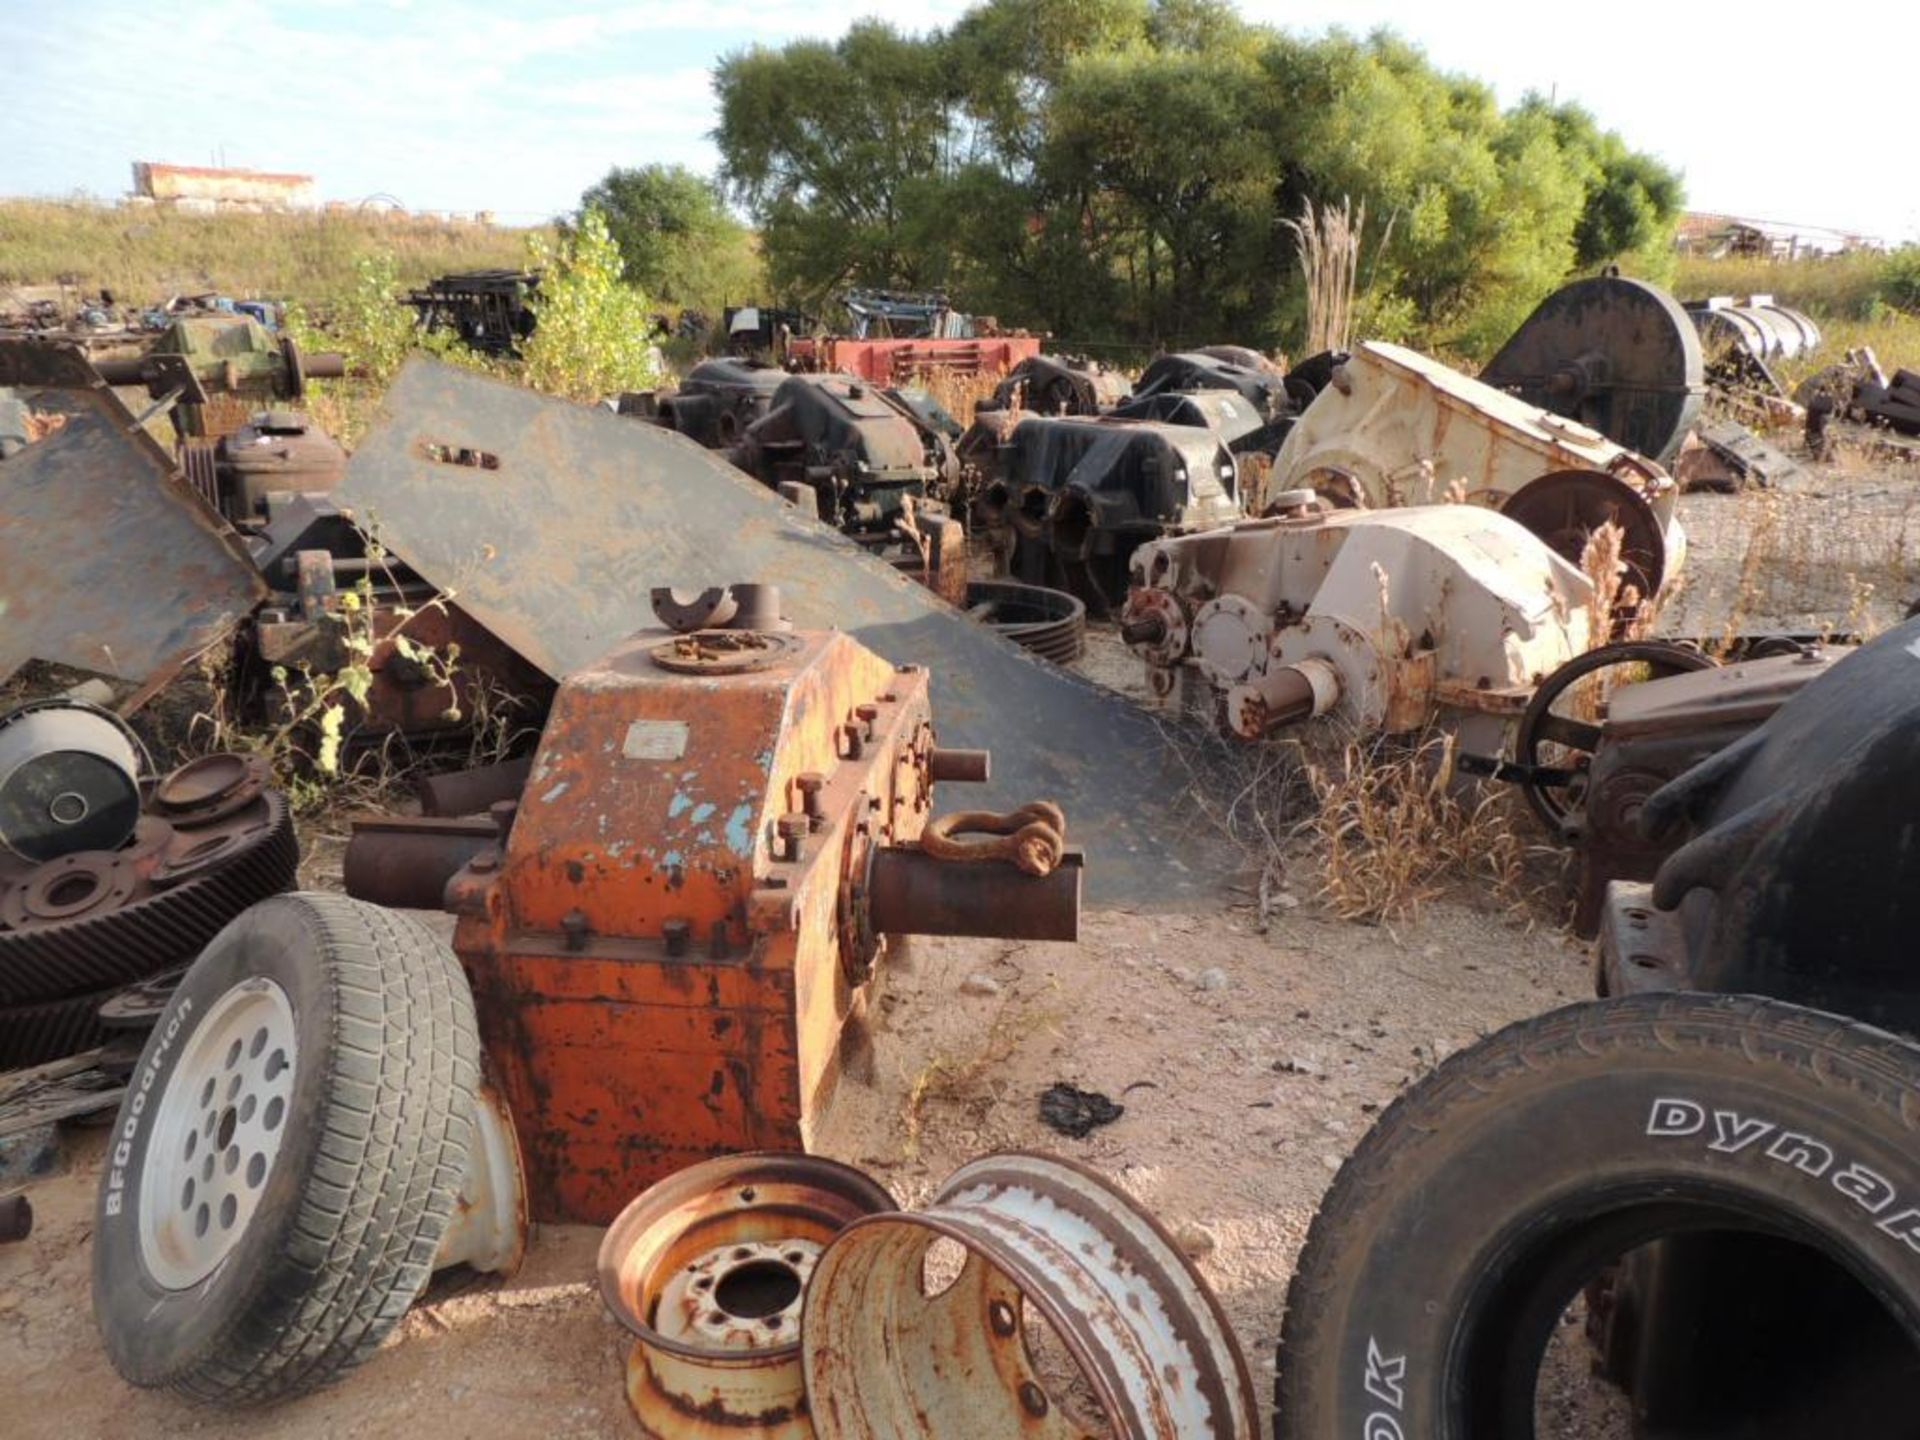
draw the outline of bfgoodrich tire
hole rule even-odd
[[[1524,1440],[1535,1435],[1536,1375],[1567,1304],[1618,1259],[1684,1240],[1752,1244],[1755,1256],[1792,1255],[1798,1285],[1812,1265],[1855,1299],[1844,1321],[1871,1331],[1893,1362],[1879,1375],[1909,1400],[1862,1415],[1857,1348],[1841,1357],[1850,1372],[1830,1389],[1765,1374],[1719,1408],[1699,1434],[1754,1436],[1913,1435],[1914,1344],[1920,1325],[1920,1050],[1886,1033],[1794,1006],[1741,997],[1674,995],[1582,1004],[1506,1030],[1450,1061],[1392,1106],[1337,1178],[1312,1227],[1289,1296],[1278,1361],[1276,1440]],[[1757,1337],[1794,1361],[1823,1338],[1783,1285],[1754,1284],[1747,1298],[1712,1295],[1704,1313],[1734,1325],[1761,1322]]]
[[[369,1355],[424,1287],[468,1162],[479,1052],[470,994],[450,950],[416,919],[332,895],[293,894],[259,902],[220,932],[186,974],[146,1045],[119,1113],[97,1203],[92,1297],[97,1324],[115,1368],[130,1382],[229,1405],[274,1401],[314,1388]]]

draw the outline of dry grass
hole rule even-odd
[[[1007,372],[999,370],[970,374],[949,370],[934,370],[917,382],[917,387],[923,389],[964,428],[972,424],[978,402],[991,397]]]
[[[1004,1001],[978,1046],[966,1055],[934,1055],[909,1081],[902,1104],[903,1157],[910,1160],[918,1156],[928,1108],[936,1104],[970,1111],[982,1116],[1007,1098],[992,1080],[1025,1041],[1037,1030],[1054,1029],[1065,1014],[1061,1009],[1024,1002],[1017,1004]],[[1010,947],[1001,957],[1006,959],[1017,947]]]
[[[1455,737],[1436,732],[1413,738],[1352,739],[1307,763],[1305,777],[1313,796],[1313,811],[1298,825],[1298,833],[1313,842],[1319,863],[1321,900],[1342,919],[1389,925],[1416,917],[1423,906],[1446,895],[1476,894],[1507,910],[1531,910],[1549,889],[1533,862],[1562,852],[1536,843],[1529,832],[1534,823],[1519,809],[1512,790],[1459,782],[1454,775]]]
[[[1329,204],[1316,211],[1311,201],[1306,202],[1299,220],[1283,222],[1296,236],[1299,262],[1305,285],[1307,328],[1305,354],[1348,350],[1353,326],[1357,270],[1366,218],[1364,199],[1356,211],[1348,198],[1337,209]]]
[[[176,294],[215,290],[237,297],[291,298],[323,309],[351,295],[362,259],[382,252],[393,255],[401,280],[410,285],[452,270],[519,266],[525,261],[529,231],[445,220],[358,213],[231,214],[200,216],[81,202],[0,200],[0,309],[11,308],[10,288],[67,283],[81,290],[111,289],[125,304],[148,304]]]

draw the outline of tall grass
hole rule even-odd
[[[526,262],[528,231],[422,217],[318,213],[193,215],[80,202],[0,199],[0,310],[11,306],[7,289],[68,283],[86,291],[108,288],[125,303],[143,304],[181,293],[216,290],[238,297],[294,298],[321,310],[352,294],[362,259],[390,254],[401,282],[411,285],[452,270],[519,266]]]

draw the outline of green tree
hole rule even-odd
[[[775,291],[817,305],[846,283],[928,286],[945,282],[943,248],[930,253],[908,242],[909,235],[940,235],[938,181],[950,174],[953,90],[941,43],[904,36],[882,21],[861,21],[835,43],[802,40],[777,51],[757,46],[725,58],[715,74],[721,116],[717,132],[726,183],[758,216]]]
[[[728,211],[716,185],[682,166],[653,164],[637,168],[615,168],[583,195],[579,214],[599,211],[624,258],[624,278],[660,302],[677,307],[694,307],[716,314],[723,305],[754,299],[762,274],[753,233]]]
[[[599,210],[587,209],[570,232],[551,245],[536,237],[531,246],[533,263],[544,272],[532,303],[538,321],[534,332],[523,346],[519,377],[532,388],[573,399],[593,401],[617,392],[647,388],[659,382],[658,356],[652,339],[651,304],[646,293],[625,281],[623,256]]]
[[[1504,112],[1486,85],[1436,69],[1419,49],[1389,33],[1304,38],[1245,21],[1227,0],[982,0],[946,30],[911,37],[877,21],[858,24],[839,40],[753,48],[727,58],[717,73],[723,177],[758,222],[775,288],[805,304],[850,282],[948,287],[958,304],[1075,341],[1146,344],[1216,338],[1268,345],[1295,340],[1301,307],[1289,221],[1305,203],[1366,202],[1373,246],[1363,261],[1358,313],[1419,344],[1484,353],[1550,288],[1577,270],[1631,255],[1636,272],[1658,274],[1682,196],[1677,175],[1572,108],[1530,99]]]

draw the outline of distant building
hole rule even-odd
[[[133,162],[134,196],[161,205],[196,211],[232,209],[247,210],[280,210],[314,207],[317,201],[314,177],[310,175],[260,172],[251,170],[171,165],[151,162]]]
[[[1754,256],[1778,260],[1841,254],[1856,250],[1886,248],[1884,241],[1866,235],[1829,228],[1744,218],[1724,214],[1690,212],[1684,215],[1676,229],[1676,245],[1680,252],[1718,258],[1729,256]]]

